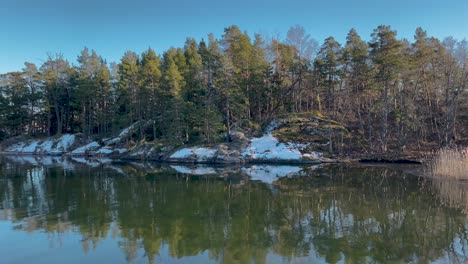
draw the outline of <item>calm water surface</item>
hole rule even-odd
[[[281,263],[468,263],[468,219],[465,213],[468,203],[467,188],[459,184],[433,181],[405,174],[399,169],[371,166],[285,166],[255,165],[244,167],[218,167],[146,164],[136,163],[116,163],[108,160],[92,161],[82,159],[68,160],[51,157],[6,157],[0,157],[0,263]]]

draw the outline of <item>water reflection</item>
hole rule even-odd
[[[50,157],[45,162],[34,157],[14,161],[3,158],[0,164],[0,223],[8,223],[8,240],[29,233],[36,235],[24,239],[41,241],[45,239],[61,250],[53,250],[54,255],[66,254],[71,258],[91,255],[97,252],[119,262],[247,263],[299,263],[324,262],[367,263],[409,262],[426,263],[437,261],[463,263],[466,259],[468,224],[466,216],[457,208],[441,206],[442,194],[433,183],[392,170],[378,167],[326,166],[286,166],[254,165],[243,168],[233,167],[219,167],[125,163],[118,164],[107,161],[94,161],[89,165],[87,160],[67,161]],[[14,260],[20,259],[10,249],[5,237],[0,237],[0,248]],[[68,249],[67,245],[78,242],[81,248]]]
[[[468,182],[464,181],[450,180],[439,179],[435,179],[432,181],[435,190],[442,204],[453,208],[457,208],[461,210],[464,214],[468,215]]]

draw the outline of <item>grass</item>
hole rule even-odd
[[[468,147],[463,148],[444,148],[439,150],[436,154],[432,161],[432,170],[433,176],[459,180],[468,180]]]

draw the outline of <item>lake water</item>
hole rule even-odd
[[[406,174],[399,168],[360,165],[296,166],[251,165],[244,167],[218,167],[130,163],[116,163],[109,160],[89,161],[84,159],[66,160],[56,157],[18,157],[0,156],[0,263],[276,263],[468,263],[468,240],[467,195],[466,188],[457,183],[438,182]]]

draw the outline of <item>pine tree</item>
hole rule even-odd
[[[249,66],[250,66],[250,77],[248,81],[251,87],[249,90],[248,99],[249,97],[250,107],[251,119],[257,123],[262,124],[267,104],[268,103],[266,93],[267,95],[267,89],[265,79],[269,72],[269,66],[267,61],[264,47],[265,43],[260,34],[256,34],[255,37],[252,49]]]
[[[204,102],[204,97],[206,93],[206,86],[204,86],[202,73],[203,69],[203,65],[201,57],[198,51],[198,45],[194,39],[189,38],[186,41],[184,48],[187,69],[184,78],[186,81],[183,98],[184,98],[184,108],[185,140],[187,142],[191,140],[203,137],[203,122]]]
[[[399,70],[402,65],[402,44],[396,38],[396,31],[391,30],[390,26],[381,25],[372,32],[372,39],[369,44],[370,48],[370,55],[373,63],[375,74],[375,79],[379,86],[382,87],[382,98],[381,115],[382,121],[380,137],[381,143],[381,149],[384,153],[387,152],[388,146],[389,126],[389,122],[388,118],[390,110],[390,102],[389,93],[392,85],[398,85],[398,76]]]
[[[202,40],[199,45],[199,52],[203,66],[203,78],[204,80],[202,85],[204,110],[203,115],[203,137],[206,142],[211,143],[216,140],[216,135],[222,130],[222,113],[225,106],[221,91],[223,90],[225,82],[224,78],[223,61],[223,57],[217,41],[212,34],[209,34],[208,39],[208,45]]]
[[[150,47],[147,51],[142,54],[141,66],[140,70],[141,86],[139,97],[139,103],[143,109],[142,115],[144,119],[152,119],[153,123],[153,140],[156,140],[160,133],[160,129],[156,128],[161,126],[161,100],[160,96],[161,94],[160,87],[162,75],[160,65],[161,64],[160,59]]]
[[[374,99],[369,88],[370,69],[368,63],[369,56],[367,43],[361,39],[355,29],[351,29],[347,36],[347,41],[343,53],[344,73],[346,77],[346,84],[348,88],[348,99],[353,101],[350,103],[352,108],[350,111],[355,113],[355,118],[359,125],[360,134],[367,134],[367,139],[369,143],[372,139],[372,127],[373,123],[370,119],[371,108],[373,104],[368,101]],[[367,125],[365,123],[367,119]]]
[[[332,37],[328,37],[324,43],[321,47],[317,57],[316,65],[319,69],[323,83],[326,88],[327,92],[326,100],[327,112],[330,120],[336,118],[337,105],[336,104],[336,87],[340,81],[342,72],[341,70],[342,58],[342,52],[341,45]],[[329,142],[329,149],[330,153],[334,153],[334,148],[333,139],[334,135],[332,133],[331,124],[330,122],[328,126]]]
[[[183,90],[185,86],[185,80],[176,62],[182,67],[185,67],[185,60],[182,62],[180,52],[176,49],[170,49],[164,54],[163,71],[164,75],[163,80],[164,100],[165,104],[162,108],[166,111],[163,114],[163,123],[166,127],[165,132],[166,137],[180,143],[183,141],[182,136],[183,126],[182,121],[183,115],[182,117]]]
[[[238,126],[247,121],[247,124],[251,119],[251,103],[248,96],[251,89],[249,81],[250,75],[250,65],[253,48],[247,33],[242,33],[237,26],[233,26],[225,28],[222,41],[224,49],[226,77],[231,77],[230,80],[226,79],[229,84],[225,93],[228,97],[227,102],[229,105],[230,119],[229,123],[233,123]]]
[[[139,59],[136,53],[129,51],[127,51],[121,59],[118,72],[119,78],[117,94],[117,113],[114,120],[117,130],[128,126],[137,120],[137,115],[136,111],[137,107],[137,101],[136,103],[139,75]]]
[[[50,55],[47,61],[40,67],[41,74],[43,78],[45,94],[47,102],[46,108],[48,109],[48,119],[47,130],[49,135],[58,134],[62,134],[64,130],[64,124],[65,118],[70,109],[70,87],[69,83],[70,79],[70,73],[71,69],[68,62],[64,59],[62,55],[58,54],[54,56]]]
[[[29,93],[26,80],[23,77],[21,72],[11,72],[2,76],[1,81],[1,91],[2,96],[0,109],[2,110],[3,124],[8,130],[10,135],[21,135],[28,131],[29,117]]]
[[[43,95],[40,82],[41,78],[38,70],[35,64],[27,62],[25,62],[25,67],[22,72],[23,78],[25,79],[28,90],[28,100],[29,116],[28,118],[30,122],[28,126],[28,134],[34,134],[40,130],[40,128],[38,125],[41,121],[41,111],[40,111],[42,107],[41,102]]]
[[[85,47],[78,58],[79,64],[77,68],[77,87],[76,91],[77,102],[80,108],[81,113],[80,116],[83,132],[88,135],[96,133],[102,136],[107,133],[111,124],[108,121],[110,112],[111,96],[110,73],[104,60],[93,50],[92,50],[90,55],[88,49]]]

